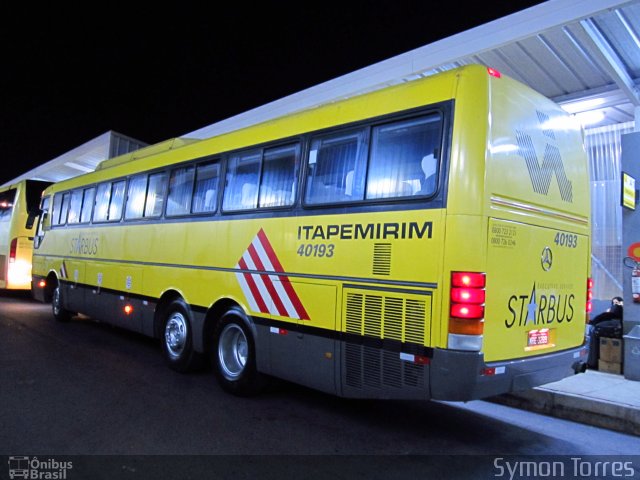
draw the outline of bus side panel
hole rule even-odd
[[[335,329],[336,286],[293,281],[289,284],[300,298],[315,299],[314,303],[322,308],[314,308],[308,318],[299,318],[293,326],[290,321],[284,322],[285,318],[269,314],[269,328],[263,331],[268,344],[269,366],[269,374],[329,393],[336,393],[336,376],[335,361],[336,357],[335,336],[329,333]],[[325,326],[333,326],[330,328],[318,328],[319,324]],[[276,291],[283,292],[284,288],[276,287]],[[312,307],[311,302],[307,301],[307,308]]]

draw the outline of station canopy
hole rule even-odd
[[[6,183],[5,185],[11,184],[26,179],[56,182],[94,171],[101,162],[110,158],[137,150],[148,144],[113,131],[109,131],[33,169]]]

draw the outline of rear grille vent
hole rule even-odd
[[[391,340],[398,342],[427,345],[430,337],[431,299],[430,293],[418,294],[402,291],[383,291],[368,289],[344,288],[343,313],[344,331],[348,334],[344,352],[344,381],[346,386],[361,390],[374,390],[380,392],[389,389],[410,388],[423,389],[425,385],[425,366],[400,360],[400,345],[389,348],[393,344],[389,344],[386,349],[378,347],[361,341],[354,337]]]
[[[381,338],[397,340],[403,342],[410,342],[424,345],[427,338],[428,317],[427,312],[427,301],[432,297],[426,296],[415,298],[407,298],[346,291],[345,314],[345,332],[375,338]]]
[[[6,281],[6,255],[0,255],[0,280],[4,281],[5,279]]]
[[[425,302],[423,301],[412,300],[408,299],[405,304],[405,341],[413,342],[422,344],[424,341],[424,331],[426,311],[425,310]]]
[[[359,389],[377,389],[411,387],[416,388],[423,388],[425,384],[424,380],[425,374],[425,366],[407,362],[401,360],[398,352],[386,351],[366,346],[347,343],[345,355],[346,369],[346,376],[345,381],[347,386]]]
[[[391,244],[387,243],[374,243],[373,266],[372,273],[375,275],[390,275],[391,271]]]

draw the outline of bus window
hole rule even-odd
[[[124,180],[113,182],[111,192],[111,200],[109,205],[108,216],[108,221],[118,221],[122,216],[123,205],[124,201],[125,187],[126,181]]]
[[[144,209],[147,184],[147,174],[143,174],[131,178],[129,182],[125,214],[125,218],[128,219],[142,218]]]
[[[69,208],[70,200],[70,196],[71,196],[69,192],[62,194],[62,202],[60,210],[59,221],[59,225],[63,225],[65,224],[67,220],[67,216]]]
[[[219,162],[204,163],[197,166],[195,189],[193,196],[192,209],[193,213],[215,212],[216,207],[218,188],[219,166]]]
[[[224,193],[223,206],[223,210],[242,210],[256,208],[258,195],[258,186],[260,170],[261,151],[250,151],[235,155],[230,158],[226,179],[226,185]]]
[[[151,217],[158,217],[162,214],[164,197],[167,184],[167,177],[165,172],[160,172],[149,175],[149,182],[145,204],[144,217],[148,218]]]
[[[79,223],[82,204],[82,197],[83,193],[82,190],[75,190],[71,193],[70,202],[68,217],[68,223],[71,224]]]
[[[305,201],[306,204],[318,204],[362,200],[363,196],[365,174],[364,169],[364,154],[366,150],[366,136],[364,130],[358,132],[345,134],[343,133],[313,140],[309,154]]]
[[[275,207],[292,205],[294,200],[297,167],[299,155],[299,145],[280,147],[265,151],[264,158],[263,172],[259,192],[259,207]]]
[[[55,194],[53,201],[52,215],[52,219],[51,221],[52,225],[57,225],[59,224],[59,220],[62,202],[62,195],[60,194]]]
[[[111,193],[111,183],[103,183],[97,186],[93,219],[96,222],[102,222],[107,220]],[[58,196],[54,197],[54,215],[56,211],[56,200]]]
[[[9,221],[11,218],[17,190],[15,189],[11,189],[4,192],[0,193],[0,221]]]
[[[87,223],[91,220],[91,215],[94,199],[95,191],[95,187],[94,187],[84,189],[83,194],[82,206],[80,220],[81,223]]]
[[[401,197],[406,197],[416,195],[430,195],[435,194],[437,161],[433,153],[438,144],[441,120],[441,114],[435,114],[428,117],[393,123],[373,128],[372,147],[367,178],[366,199]]]
[[[194,175],[194,166],[189,166],[175,169],[171,173],[169,183],[169,190],[167,203],[166,216],[184,215],[189,213],[189,209],[193,187]]]
[[[50,230],[50,225],[51,219],[49,213],[50,197],[43,197],[40,208],[41,212],[38,222],[36,232],[34,239],[34,248],[38,249],[40,245],[44,236],[44,232]]]

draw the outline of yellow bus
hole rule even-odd
[[[33,248],[33,239],[34,233],[33,224],[27,225],[29,213],[37,211],[42,191],[52,183],[33,180],[23,180],[0,187],[0,289],[27,290],[31,289],[31,267]]]
[[[96,172],[56,184],[45,190],[34,256],[34,296],[52,302],[53,316],[66,321],[76,312],[159,339],[167,364],[177,371],[188,371],[209,357],[222,388],[238,395],[255,394],[269,377],[281,378],[344,397],[468,400],[534,387],[583,370],[586,351],[584,335],[590,300],[590,218],[589,175],[580,126],[551,101],[495,70],[473,65],[317,107],[205,140],[172,146],[132,161],[118,158],[104,162]]]

